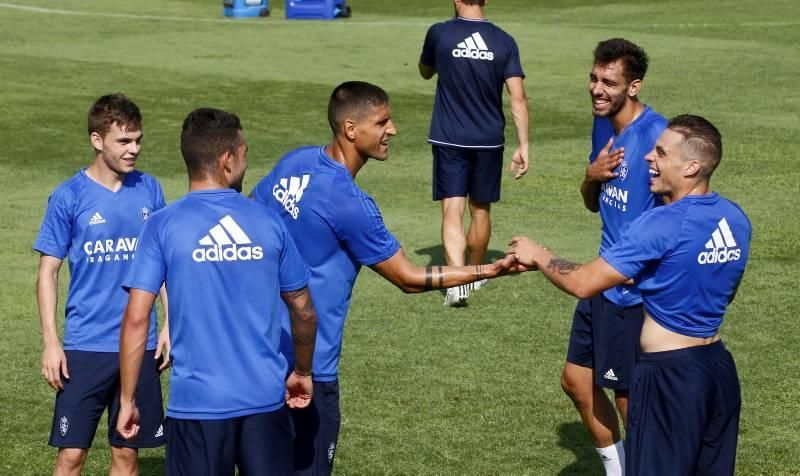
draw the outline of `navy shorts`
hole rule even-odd
[[[162,446],[164,442],[162,401],[158,365],[154,357],[156,351],[145,351],[135,397],[140,413],[140,435],[132,442],[125,441],[115,430],[119,411],[119,353],[65,350],[70,380],[64,379],[64,389],[57,393],[52,427],[49,442],[51,446],[62,448],[90,448],[100,419],[105,409],[108,408],[108,439],[111,447],[148,448]]]
[[[433,146],[433,200],[437,201],[445,198],[458,197],[468,197],[479,203],[491,203],[499,201],[503,162],[503,148],[480,150]]]
[[[292,422],[287,409],[284,405],[278,410],[228,419],[212,420],[190,420],[167,417],[165,422],[166,440],[166,461],[167,473],[171,476],[234,476],[236,467],[240,476],[257,475],[288,475],[292,473],[292,445],[293,433]]]
[[[621,391],[628,390],[633,369],[640,352],[640,338],[643,321],[643,306],[639,305],[623,308],[610,301],[601,293],[590,298],[579,301],[575,309],[567,356],[568,362],[595,370],[595,385]]]
[[[326,382],[313,382],[313,399],[308,408],[290,411],[294,422],[296,435],[294,443],[294,466],[295,474],[314,475],[327,475],[332,472],[340,424],[339,389],[338,380]]]
[[[734,360],[721,342],[713,344],[664,352],[642,353],[636,368],[630,392],[626,445],[626,472],[630,475],[733,475],[734,471],[741,402],[740,386]]]

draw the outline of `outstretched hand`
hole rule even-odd
[[[311,375],[304,376],[300,375],[293,371],[286,380],[286,403],[289,408],[294,409],[300,409],[308,407],[311,402],[313,393],[313,383]]]
[[[586,176],[587,180],[599,182],[604,182],[612,179],[620,175],[613,171],[623,162],[624,156],[624,146],[612,151],[610,150],[613,145],[614,138],[612,137],[599,153],[593,162],[586,168]]]
[[[527,237],[513,237],[509,243],[509,247],[507,251],[507,257],[510,256],[514,257],[519,266],[528,270],[534,270],[538,269],[537,260],[538,256],[543,253],[547,253],[547,249]]]

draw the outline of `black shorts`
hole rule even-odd
[[[294,443],[294,466],[295,474],[312,475],[326,475],[332,472],[340,425],[339,386],[338,380],[326,382],[313,382],[313,398],[309,407],[299,410],[291,410],[296,435]]]
[[[628,389],[633,369],[638,357],[640,346],[639,342],[643,323],[643,306],[639,305],[623,308],[610,301],[601,294],[579,301],[574,313],[567,357],[568,362],[595,370],[595,384],[602,387],[623,391]]]
[[[293,433],[292,422],[287,408],[284,406],[275,411],[219,420],[186,420],[167,417],[165,424],[166,438],[166,461],[167,473],[171,476],[233,476],[237,467],[241,476],[256,475],[288,475],[292,473],[292,443]]]
[[[115,431],[119,409],[120,386],[119,373],[119,352],[97,352],[65,350],[70,380],[64,380],[64,389],[57,393],[49,445],[61,448],[90,448],[100,419],[105,409],[108,408],[108,443],[114,447],[147,448],[162,446],[164,442],[162,399],[158,365],[154,357],[155,351],[145,351],[135,396],[140,415],[140,429],[138,438],[131,442],[126,441]]]
[[[635,370],[629,398],[627,435],[626,440],[626,473],[632,475],[734,475],[741,400],[739,380],[733,359],[720,340],[713,344],[664,352],[642,353]]]
[[[491,203],[499,201],[503,162],[503,148],[491,149],[467,149],[448,147],[432,146],[433,156],[433,201],[454,197],[468,197],[479,203]]]

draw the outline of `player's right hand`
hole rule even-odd
[[[289,408],[294,409],[299,409],[306,408],[311,403],[313,391],[313,381],[311,375],[306,376],[298,375],[294,370],[287,379],[286,384],[286,403]]]
[[[613,144],[614,138],[612,137],[599,153],[593,162],[586,168],[586,179],[590,181],[605,182],[620,175],[614,171],[622,162],[624,158],[624,147],[611,151]]]
[[[120,402],[120,408],[118,416],[116,431],[127,441],[131,441],[136,438],[140,429],[139,421],[140,417],[138,408],[135,403],[127,403]]]
[[[68,380],[69,376],[66,356],[60,343],[53,343],[55,344],[46,345],[42,354],[42,364],[41,371],[44,378],[51,387],[57,391],[63,390],[63,382],[62,377]]]

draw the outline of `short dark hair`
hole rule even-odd
[[[647,71],[649,62],[649,58],[644,49],[633,43],[625,39],[619,38],[613,38],[598,43],[594,51],[594,64],[606,65],[616,61],[621,60],[624,66],[623,74],[629,83],[635,80],[643,80]]]
[[[341,84],[335,88],[330,97],[328,107],[328,120],[333,133],[337,134],[344,120],[348,118],[355,119],[360,119],[377,107],[389,103],[389,95],[380,87],[366,82],[356,81],[349,81]]]
[[[674,117],[670,119],[667,128],[683,135],[682,147],[689,159],[696,159],[703,164],[701,173],[703,177],[709,178],[720,162],[722,157],[722,138],[718,129],[710,122],[702,117],[688,114]]]
[[[462,3],[468,5],[477,5],[482,7],[485,6],[485,0],[461,0]]]
[[[97,133],[103,136],[110,131],[112,125],[116,123],[119,128],[134,131],[140,131],[142,126],[142,117],[139,109],[136,104],[123,94],[119,93],[115,93],[102,96],[92,105],[88,112],[88,134]]]
[[[241,144],[243,139],[240,132],[242,129],[240,121],[237,115],[222,110],[209,108],[202,108],[192,111],[183,122],[181,137],[181,150],[190,178],[201,178],[213,172],[217,158],[227,152],[233,152]]]

